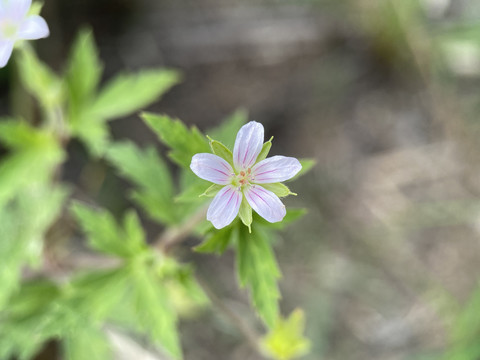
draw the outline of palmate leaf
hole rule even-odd
[[[138,324],[141,330],[146,333],[155,344],[160,346],[166,350],[174,359],[182,359],[182,353],[178,336],[178,332],[176,328],[177,316],[169,301],[167,289],[149,269],[142,267],[134,267],[132,277],[134,281],[133,286],[132,299]]]
[[[0,209],[0,259],[0,283],[2,287],[0,294],[0,308],[2,308],[12,292],[18,286],[21,269],[27,264],[36,264],[40,258],[43,245],[43,236],[58,216],[67,195],[68,191],[62,188],[51,188],[38,184],[33,186],[24,187],[22,191],[12,198],[7,205]]]
[[[177,208],[173,203],[174,186],[169,170],[154,148],[140,149],[135,144],[128,142],[114,144],[107,152],[107,157],[112,164],[117,168],[121,175],[131,181],[138,187],[133,193],[133,197],[139,205],[143,207],[152,218],[164,223],[171,224],[178,222],[179,218]]]
[[[211,138],[220,142],[227,146],[232,151],[237,133],[242,126],[247,122],[248,118],[248,112],[242,109],[239,109],[222,121],[221,125],[215,128],[206,131],[206,134],[210,136]]]
[[[72,48],[65,76],[69,99],[68,120],[69,130],[72,135],[81,139],[95,157],[103,154],[110,140],[109,131],[106,121],[125,116],[139,110],[157,100],[174,85],[178,83],[180,79],[178,72],[166,69],[156,69],[144,70],[134,73],[126,73],[111,79],[101,90],[97,89],[101,78],[103,66],[99,58],[97,49],[91,32],[85,30],[80,32]]]
[[[152,70],[143,70],[135,74],[124,74],[118,76],[105,85],[98,95],[90,110],[92,114],[103,119],[111,119],[121,117],[127,115],[144,107],[156,100],[174,85],[178,83],[180,79],[178,72],[172,70],[160,69],[154,69]]]
[[[173,119],[165,115],[157,115],[149,113],[143,113],[142,117],[146,123],[158,136],[162,142],[171,148],[169,155],[171,159],[179,165],[188,169],[193,155],[200,153],[209,152],[210,150],[207,140],[195,126],[189,129],[178,119]]]
[[[64,97],[65,93],[63,83],[59,77],[53,73],[51,69],[38,59],[35,53],[31,48],[26,46],[21,49],[19,60],[19,75],[24,87],[36,98],[43,107],[47,108],[51,108],[56,105],[60,104]]]
[[[70,103],[73,111],[71,115],[74,115],[77,111],[81,111],[83,107],[88,105],[92,101],[97,89],[101,76],[103,70],[103,66],[100,61],[98,53],[91,31],[83,30],[79,32],[72,48],[66,73],[66,81],[68,86]]]
[[[73,334],[64,339],[63,343],[65,360],[108,360],[113,358],[111,347],[104,332],[94,326],[87,327],[79,329]]]
[[[126,258],[131,257],[145,252],[147,247],[144,241],[144,233],[138,218],[134,212],[130,212],[125,216],[123,229],[120,228],[111,214],[104,210],[96,210],[77,202],[72,205],[72,211],[84,232],[87,234],[90,246],[98,251],[108,254]]]
[[[254,226],[251,234],[246,227],[240,226],[236,252],[237,260],[237,272],[239,280],[241,286],[246,286],[250,291],[252,301],[259,315],[269,328],[273,327],[278,317],[279,312],[278,303],[280,296],[277,284],[277,280],[281,275],[272,250],[271,246],[268,241],[268,235],[257,227]]]

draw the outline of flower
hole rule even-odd
[[[47,37],[49,33],[48,25],[42,17],[38,15],[32,15],[26,16],[31,6],[31,0],[0,0],[0,68],[6,65],[12,53],[15,42],[19,40],[32,40]]]
[[[202,153],[194,155],[190,167],[197,176],[213,183],[223,186],[214,198],[207,211],[207,220],[211,221],[215,228],[220,229],[230,224],[238,214],[243,201],[247,201],[248,205],[267,221],[272,223],[281,221],[287,213],[285,207],[277,195],[259,184],[267,184],[278,183],[290,179],[298,173],[302,167],[299,161],[293,157],[275,156],[265,159],[259,156],[263,149],[264,131],[263,124],[252,121],[242,127],[237,134],[233,154],[227,150],[232,158],[227,160],[214,154]]]

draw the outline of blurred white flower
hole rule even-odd
[[[49,29],[45,20],[40,15],[27,15],[31,5],[31,0],[0,0],[0,67],[4,67],[7,63],[11,55],[15,42],[21,40],[33,40],[43,38],[49,36]]]

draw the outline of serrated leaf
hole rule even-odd
[[[233,226],[229,226],[214,232],[209,236],[199,245],[193,248],[195,252],[204,253],[214,253],[220,256],[225,251],[229,244],[234,243],[236,238],[237,232],[236,228]]]
[[[310,341],[303,336],[305,324],[304,314],[302,310],[297,309],[290,314],[289,318],[285,319],[280,318],[271,330],[261,341],[261,347],[268,357],[278,360],[288,360],[302,356],[308,353],[310,346]]]
[[[113,359],[113,354],[109,343],[103,331],[102,331],[94,326],[90,326],[78,330],[73,334],[65,339],[63,343],[65,360],[106,360]]]
[[[134,301],[138,322],[143,330],[147,332],[152,341],[158,345],[162,346],[174,359],[182,359],[182,353],[176,327],[176,314],[169,302],[167,290],[163,284],[144,268],[135,268],[133,273],[134,281]]]
[[[246,227],[240,226],[239,231],[239,237],[237,243],[237,273],[241,286],[246,286],[250,291],[252,301],[260,317],[269,328],[273,327],[278,317],[279,313],[278,300],[280,296],[277,284],[277,280],[280,276],[280,272],[266,234],[254,227],[252,233],[248,233]]]
[[[106,155],[109,160],[119,171],[121,175],[134,183],[137,187],[132,196],[134,200],[142,206],[153,219],[169,224],[176,223],[179,219],[177,211],[172,198],[174,193],[173,182],[167,167],[154,148],[150,147],[145,149],[141,149],[131,142],[124,142],[122,143],[117,143],[110,147]]]
[[[207,140],[195,126],[189,129],[178,119],[173,119],[165,115],[157,115],[149,113],[143,113],[142,117],[146,123],[158,136],[163,143],[171,148],[169,155],[172,160],[183,167],[188,169],[194,154],[209,152],[209,148]]]
[[[291,192],[289,188],[285,185],[281,183],[269,183],[267,184],[262,184],[262,187],[272,192],[279,197],[285,197],[289,195],[295,195],[297,194]]]
[[[0,265],[0,281],[2,288],[0,295],[0,309],[13,291],[18,286],[21,269],[28,264],[38,264],[43,246],[43,238],[48,229],[58,216],[68,193],[64,188],[52,188],[39,185],[24,187],[22,192],[16,195],[0,212],[0,257],[2,261]]]
[[[20,77],[24,87],[46,108],[51,108],[61,103],[64,96],[63,82],[44,63],[39,60],[33,50],[28,47],[23,47],[20,53],[18,64]]]
[[[89,245],[93,248],[104,253],[121,257],[131,257],[143,252],[147,249],[146,245],[139,236],[142,232],[140,224],[137,217],[130,214],[130,218],[126,220],[128,231],[120,229],[112,215],[108,212],[104,210],[97,210],[77,202],[75,202],[71,209],[83,231],[87,234]]]
[[[75,41],[70,54],[68,68],[66,74],[66,81],[69,91],[70,105],[74,108],[73,112],[77,111],[81,111],[83,107],[90,103],[94,96],[103,70],[103,66],[100,61],[98,53],[93,37],[92,32],[87,30],[81,30]]]
[[[91,106],[90,113],[102,119],[112,119],[125,116],[141,109],[157,100],[174,85],[178,83],[180,78],[178,72],[172,70],[160,69],[144,70],[135,74],[124,74],[118,76],[106,84],[99,93],[97,97],[93,102]]]
[[[100,118],[84,114],[79,120],[71,123],[71,127],[72,135],[76,136],[85,144],[92,155],[98,157],[104,154],[110,142],[110,130],[107,124]]]

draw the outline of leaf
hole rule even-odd
[[[68,68],[66,74],[66,81],[69,91],[70,105],[74,108],[73,113],[83,110],[83,107],[90,104],[95,94],[103,69],[93,37],[92,32],[87,30],[81,30],[75,41],[70,54]]]
[[[121,175],[134,183],[139,188],[134,191],[132,196],[134,200],[144,208],[153,219],[169,224],[177,223],[179,219],[177,211],[182,210],[174,206],[173,197],[174,192],[173,183],[169,170],[154,148],[141,149],[131,142],[124,142],[122,143],[117,143],[110,147],[106,155],[108,159],[119,171]]]
[[[72,120],[71,127],[72,135],[73,135],[81,139],[93,156],[97,157],[102,156],[108,147],[110,140],[110,131],[108,125],[101,119],[97,117],[86,114],[80,114],[81,116],[80,120]]]
[[[64,340],[64,350],[65,360],[104,360],[113,359],[112,351],[108,340],[103,332],[94,326],[79,329],[73,334]]]
[[[277,195],[279,197],[285,197],[289,195],[298,195],[296,194],[291,192],[289,188],[285,185],[281,183],[269,183],[267,184],[262,184],[262,185],[265,189],[270,191]]]
[[[188,203],[193,202],[202,203],[209,199],[204,198],[206,197],[210,197],[215,195],[221,188],[221,185],[217,190],[217,187],[213,188],[212,185],[209,186],[210,183],[206,181],[200,179],[199,181],[195,181],[192,185],[186,188],[185,190],[175,197],[175,202],[182,203]]]
[[[310,346],[310,342],[303,335],[305,324],[304,314],[302,310],[296,309],[290,314],[289,318],[285,319],[280,318],[270,332],[265,337],[261,339],[261,347],[268,357],[278,360],[288,360],[302,356],[308,353]]]
[[[279,312],[278,303],[280,296],[277,284],[277,280],[280,276],[280,272],[266,234],[255,227],[250,235],[245,227],[240,226],[239,231],[239,237],[237,243],[237,273],[239,280],[241,286],[246,286],[250,291],[252,301],[258,313],[268,328],[272,328],[277,320]]]
[[[293,181],[306,174],[307,173],[315,166],[316,162],[314,159],[299,159],[300,162],[302,166],[302,169],[292,178],[287,181]]]
[[[155,69],[151,70],[144,70],[136,74],[129,74],[119,75],[108,83],[100,92],[94,101],[90,110],[91,114],[102,119],[111,119],[125,116],[141,109],[157,100],[174,85],[179,82],[179,75],[176,71],[163,69]]]
[[[38,264],[40,259],[43,246],[44,235],[48,229],[58,216],[68,193],[66,189],[58,187],[52,188],[37,184],[23,187],[22,191],[15,195],[0,211],[0,257],[2,261],[0,265],[0,283],[2,287],[0,294],[0,310],[4,305],[10,295],[18,286],[22,268],[27,264]]]
[[[143,113],[142,117],[146,123],[158,136],[163,143],[171,148],[169,155],[172,160],[183,167],[188,169],[194,154],[209,152],[209,147],[206,139],[195,126],[189,129],[178,119],[172,119],[165,115],[157,115],[149,113]]]
[[[43,63],[39,60],[32,49],[28,47],[23,47],[20,53],[18,64],[19,66],[19,74],[24,87],[38,100],[40,104],[46,108],[51,108],[62,103],[61,102],[64,97],[64,90],[62,81]]]
[[[220,255],[225,251],[229,244],[234,243],[237,235],[237,231],[234,226],[229,226],[220,230],[214,231],[205,241],[193,248],[195,252],[204,253],[214,253]]]
[[[90,246],[100,252],[121,257],[131,257],[144,252],[147,248],[143,238],[144,234],[137,216],[132,212],[125,216],[126,230],[120,229],[112,215],[108,212],[103,210],[96,210],[89,207],[78,202],[75,202],[71,209],[79,224],[82,229],[87,235]]]
[[[133,272],[134,283],[133,298],[137,322],[156,344],[161,346],[175,359],[182,359],[182,353],[176,327],[176,314],[169,303],[167,290],[163,284],[155,278],[153,274],[143,267],[134,267]]]

